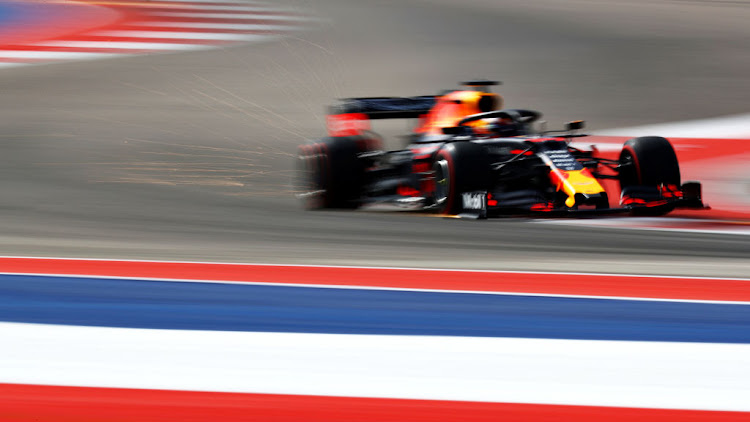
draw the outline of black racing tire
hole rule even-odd
[[[667,139],[660,137],[639,137],[627,141],[624,145],[619,158],[621,168],[619,177],[621,188],[629,186],[657,186],[663,184],[680,185],[681,179],[679,165],[675,152],[671,144]]]
[[[680,186],[681,180],[679,165],[674,149],[667,139],[660,137],[639,137],[628,140],[624,145],[619,158],[620,169],[619,178],[621,190],[644,187],[649,188],[655,188],[661,185],[669,185]],[[639,215],[662,215],[671,211],[675,207],[662,207],[657,209],[635,208],[633,212]]]
[[[437,152],[433,165],[433,170],[435,178],[435,187],[434,200],[437,214],[455,215],[461,211],[461,193],[488,189],[491,173],[490,160],[485,148],[478,144],[470,142],[455,142],[446,145]]]
[[[350,136],[348,137],[328,137],[314,143],[301,146],[298,152],[298,181],[304,207],[308,209],[356,209],[362,204],[361,196],[365,178],[365,163],[357,157],[360,153],[380,148],[380,141],[360,136]]]

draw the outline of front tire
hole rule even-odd
[[[619,158],[619,179],[622,193],[642,191],[647,191],[659,192],[660,187],[665,186],[679,187],[681,182],[679,164],[673,147],[667,139],[660,137],[639,137],[627,141],[624,145]],[[633,213],[641,215],[664,215],[675,208],[667,206],[653,209],[645,208],[634,208]]]
[[[629,140],[625,143],[619,159],[621,168],[620,175],[620,181],[621,187],[638,185],[643,186],[657,186],[663,184],[680,185],[681,180],[678,160],[671,144],[667,139],[660,137],[640,137]]]
[[[490,179],[490,161],[484,147],[470,142],[456,142],[447,145],[439,150],[433,163],[433,169],[435,180],[435,187],[434,200],[437,212],[441,214],[452,215],[458,214],[461,210],[461,193],[480,190],[486,190]]]

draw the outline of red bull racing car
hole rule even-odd
[[[502,96],[489,91],[494,81],[470,81],[463,84],[465,88],[434,96],[358,98],[345,99],[331,108],[327,118],[329,137],[299,147],[298,158],[299,196],[308,208],[356,208],[373,204],[389,204],[400,208],[479,218],[518,214],[574,215],[597,213],[628,213],[638,215],[663,215],[677,208],[703,208],[700,182],[682,183],[678,160],[669,140],[659,137],[641,137],[627,140],[617,158],[603,158],[595,148],[574,147],[572,140],[585,136],[577,132],[584,126],[582,121],[569,122],[563,131],[534,130],[534,124],[542,115],[537,111],[521,109],[502,109]],[[386,151],[381,138],[369,128],[372,119],[419,119],[404,150]]]

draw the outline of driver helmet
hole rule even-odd
[[[505,137],[515,136],[519,134],[519,129],[516,123],[511,118],[503,117],[501,118],[494,118],[482,119],[482,132],[492,136]]]

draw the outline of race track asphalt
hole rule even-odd
[[[619,230],[539,224],[525,219],[466,221],[405,213],[302,211],[290,187],[296,145],[324,134],[324,107],[337,97],[432,94],[455,86],[456,81],[478,77],[501,79],[507,106],[543,110],[551,128],[573,119],[585,119],[594,130],[748,112],[750,8],[746,3],[714,1],[569,1],[411,0],[407,1],[289,0],[293,5],[313,10],[323,20],[317,27],[282,41],[218,50],[6,69],[0,70],[0,173],[0,255],[323,264],[634,273],[744,277],[750,274],[750,243],[747,236]],[[387,135],[406,131],[406,122],[385,124]],[[399,147],[395,137],[388,146]]]

